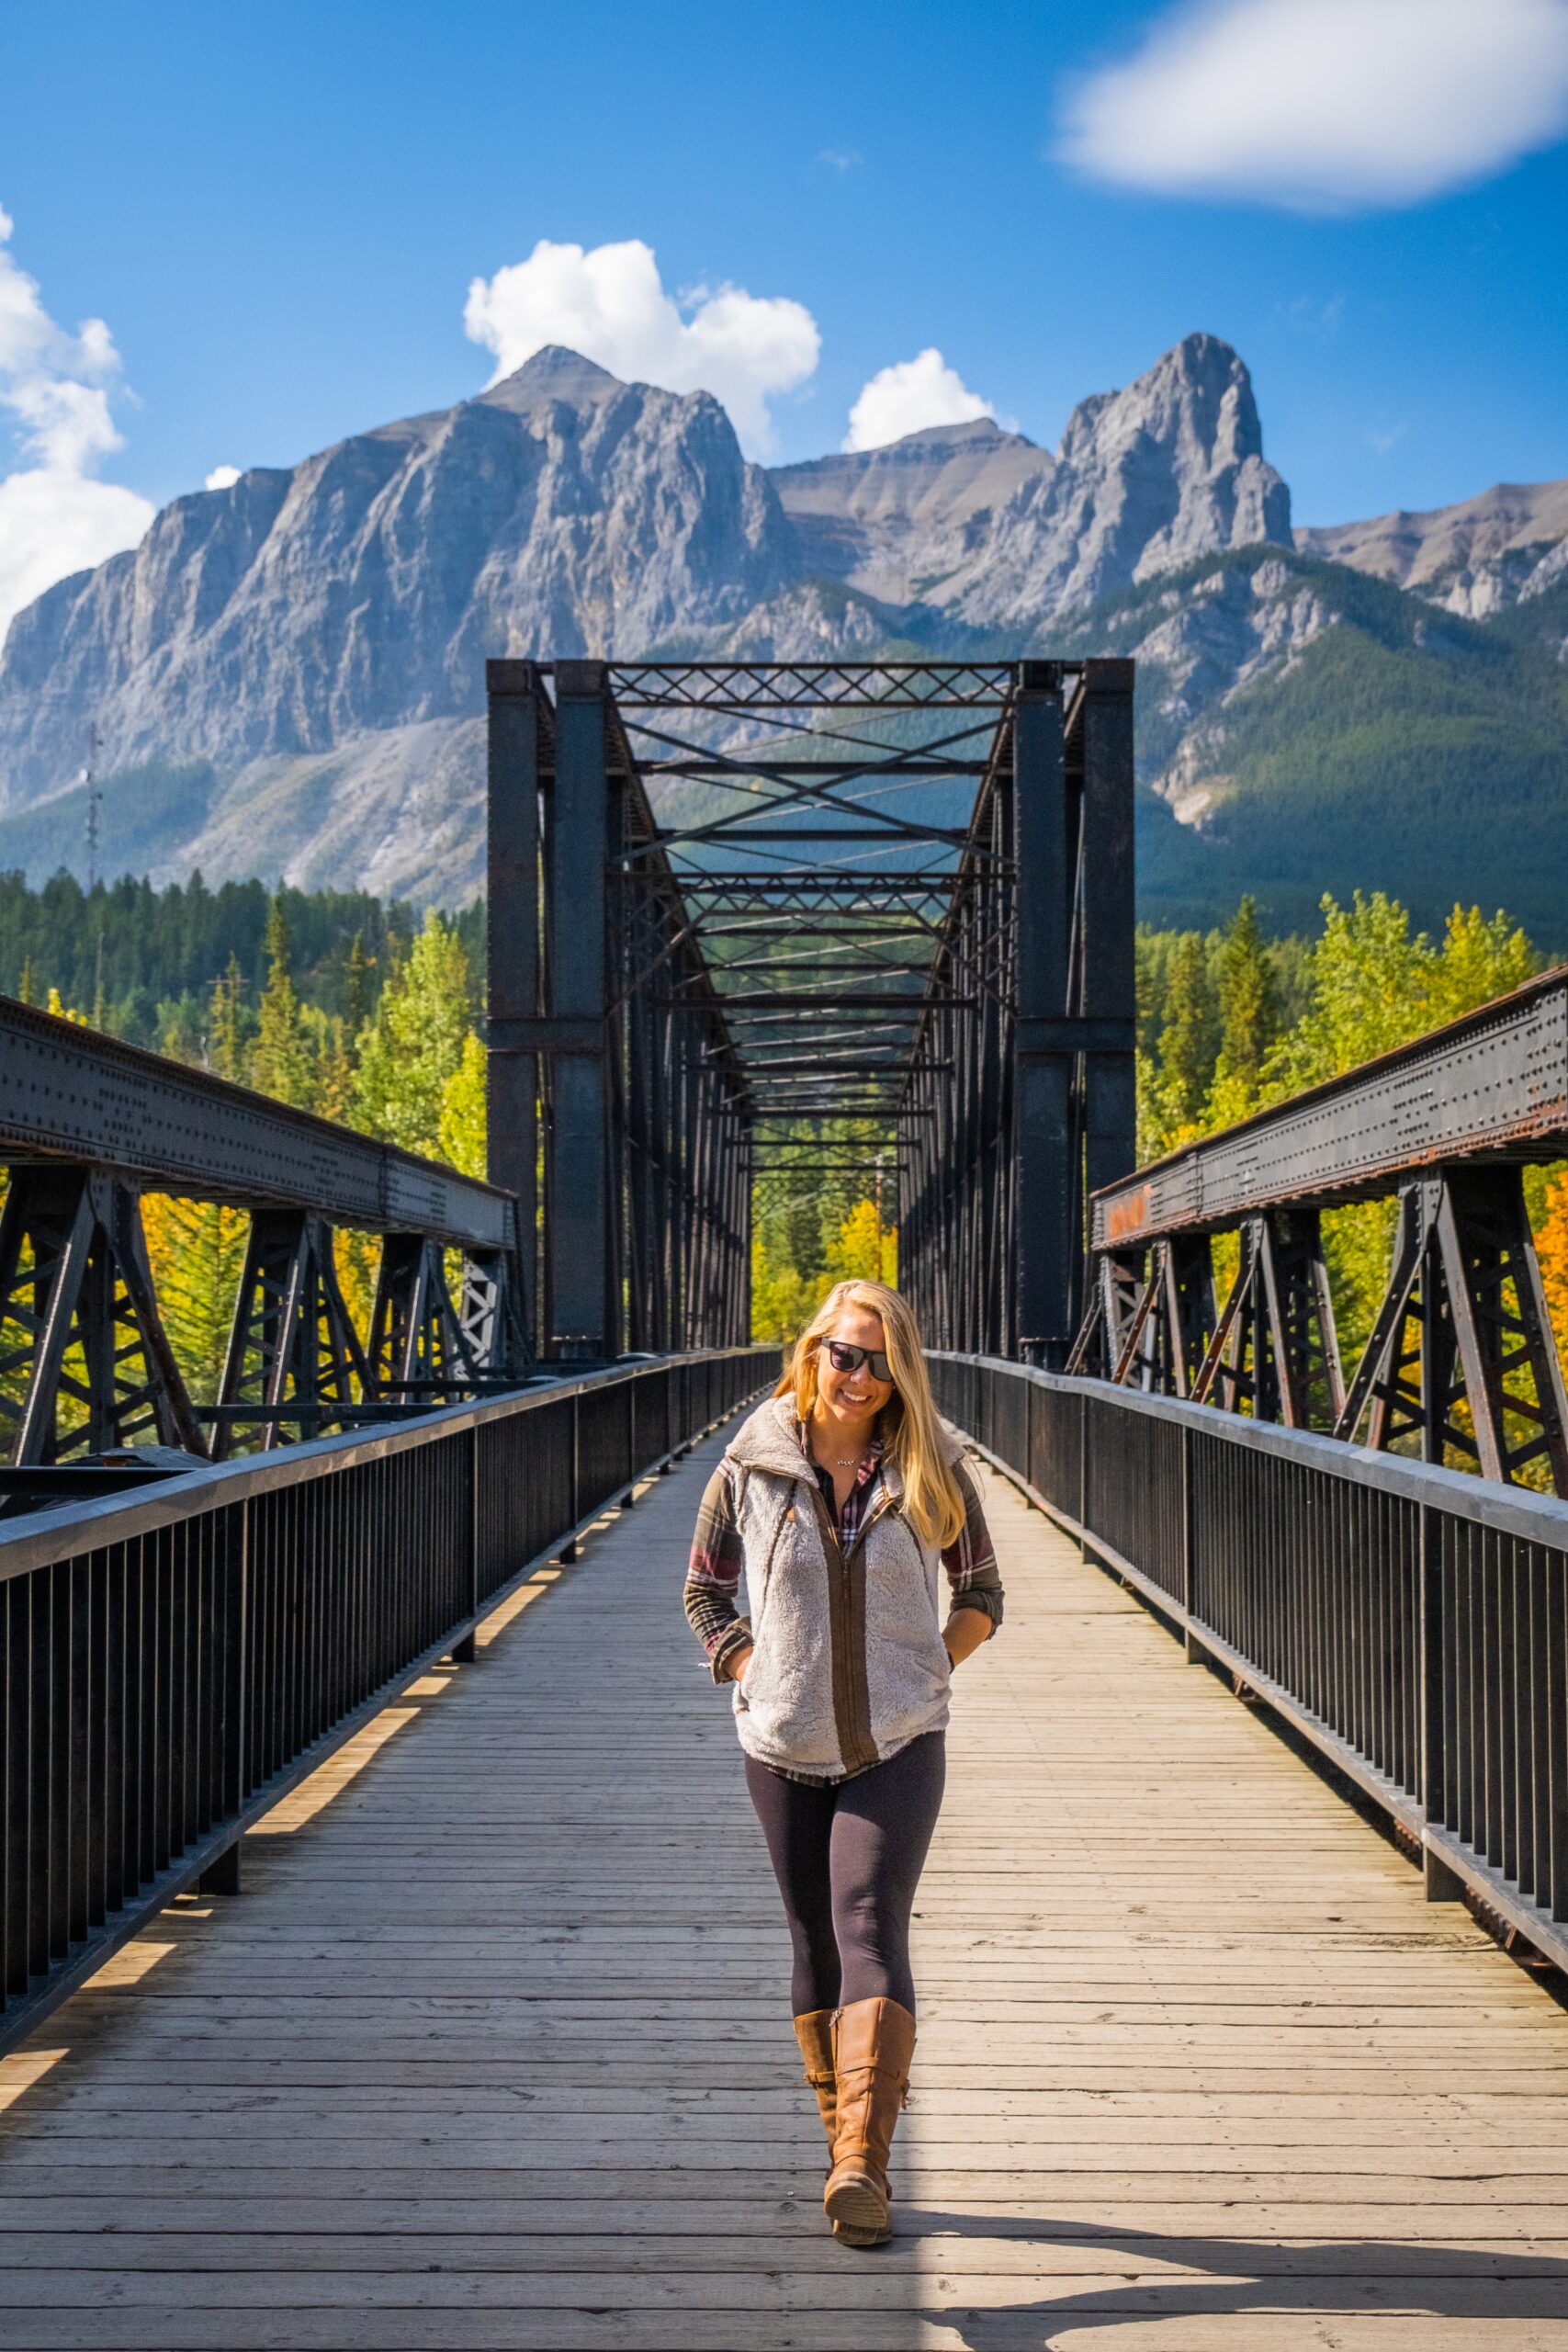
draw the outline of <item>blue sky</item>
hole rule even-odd
[[[288,463],[356,428],[472,394],[545,303],[570,296],[574,262],[494,292],[491,350],[464,334],[469,284],[525,263],[537,246],[648,245],[667,293],[743,288],[756,307],[706,325],[740,339],[734,406],[777,461],[840,447],[867,380],[932,348],[970,394],[1050,445],[1077,398],[1129,380],[1188,330],[1205,327],[1234,342],[1254,371],[1269,454],[1292,485],[1297,520],[1313,523],[1462,498],[1494,481],[1568,474],[1567,219],[1568,7],[1563,0],[1145,0],[970,6],[603,5],[548,10],[470,0],[126,6],[0,0],[0,204],[15,224],[7,252],[56,334],[51,381],[88,387],[63,427],[9,398],[21,467],[62,469],[158,504],[224,464]],[[702,313],[690,303],[648,330],[677,375],[704,362]],[[1427,71],[1427,32],[1441,17],[1460,48]],[[747,389],[747,337],[784,344]],[[106,322],[114,355],[76,338],[87,319]],[[1344,30],[1372,44],[1345,66]]]

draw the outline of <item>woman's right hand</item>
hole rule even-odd
[[[743,1687],[745,1674],[753,1655],[753,1645],[747,1644],[733,1653],[729,1662],[729,1679]]]

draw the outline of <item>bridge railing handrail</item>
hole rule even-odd
[[[88,1546],[123,1542],[203,1512],[425,1445],[434,1441],[578,1396],[611,1391],[659,1369],[701,1364],[733,1355],[774,1357],[777,1350],[748,1348],[730,1351],[692,1351],[646,1363],[623,1363],[566,1378],[546,1377],[389,1423],[291,1442],[285,1448],[220,1463],[200,1463],[130,1490],[32,1510],[10,1521],[0,1518],[0,1585],[15,1575],[77,1555]]]
[[[1568,1501],[1201,1406],[987,1356],[933,1351],[933,1379],[942,1410],[1010,1478],[1183,1634],[1191,1656],[1225,1668],[1371,1796],[1421,1853],[1434,1899],[1472,1893],[1558,1964],[1568,1967]]]
[[[0,1529],[0,2048],[25,2032],[174,1896],[194,1883],[234,1883],[243,1831],[348,1738],[414,1675],[448,1652],[471,1658],[474,1629],[542,1561],[564,1550],[599,1512],[772,1381],[777,1349],[738,1346],[627,1363],[172,1476],[133,1491],[38,1511]]]
[[[1223,1413],[1217,1406],[1188,1401],[975,1353],[938,1351],[942,1361],[985,1366],[1064,1395],[1111,1400],[1132,1413],[1225,1438],[1225,1442],[1285,1461],[1306,1462],[1326,1476],[1436,1508],[1529,1541],[1568,1548],[1568,1499],[1481,1478],[1471,1473],[1426,1464],[1384,1450],[1349,1444],[1328,1435]]]

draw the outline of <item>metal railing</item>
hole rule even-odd
[[[342,1743],[420,1668],[452,1648],[470,1657],[472,1629],[507,1590],[647,1472],[660,1467],[763,1386],[777,1368],[776,1349],[747,1348],[664,1359],[433,1413],[376,1435],[351,1433],[171,1478],[141,1491],[41,1512],[0,1530],[0,1689],[4,1848],[0,1860],[1,2046],[15,2041],[174,1895],[201,1878],[220,1884],[245,1829]]]
[[[931,1363],[941,1409],[1043,1510],[1186,1635],[1190,1652],[1228,1668],[1371,1796],[1423,1850],[1428,1895],[1448,1900],[1469,1889],[1559,1966],[1568,1966],[1568,1503],[1310,1433],[1222,1414],[1213,1408],[974,1355],[934,1354]]]

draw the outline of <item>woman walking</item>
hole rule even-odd
[[[747,1781],[780,1887],[792,1939],[794,2025],[827,2133],[831,2164],[823,2202],[840,2241],[857,2247],[882,2245],[892,2235],[886,2165],[915,2043],[915,1992],[908,1959],[910,1910],[942,1798],[951,1672],[1001,1623],[1002,1588],[974,1482],[935,1410],[917,1326],[907,1302],[880,1282],[840,1283],[805,1329],[774,1396],[750,1415],[728,1447],[703,1498],[685,1588],[685,1609],[717,1681],[729,1681]],[[743,1568],[750,1617],[736,1605]]]

